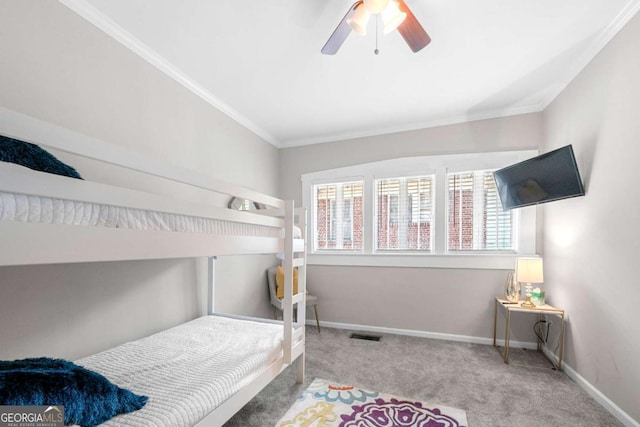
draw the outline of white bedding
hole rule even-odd
[[[141,410],[116,417],[107,422],[104,426],[146,426],[169,427],[192,426],[245,385],[263,369],[282,354],[282,325],[239,320],[216,316],[206,316],[168,330],[76,361],[79,364],[102,374],[119,386],[150,397],[147,403]]]
[[[0,192],[0,220],[24,222],[32,222],[75,225],[86,225],[104,227],[116,227],[118,222],[118,208],[92,203],[77,202],[66,200],[54,199],[46,197],[40,197]]]
[[[279,237],[279,231],[271,227],[183,215],[129,208],[117,207],[93,203],[80,202],[19,194],[0,192],[0,221],[10,221],[103,227],[163,231],[205,233],[223,235]]]

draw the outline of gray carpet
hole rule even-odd
[[[363,388],[466,410],[469,427],[526,427],[569,426],[592,427],[623,426],[619,422],[562,372],[556,372],[539,352],[512,348],[511,365],[506,365],[494,347],[490,346],[384,334],[380,342],[349,339],[350,331],[323,328],[320,335],[313,327],[307,327],[307,356],[305,385],[295,384],[295,371],[290,368],[284,372],[230,420],[224,427],[273,427],[315,377],[359,386]],[[538,367],[523,367],[515,363],[527,363]]]

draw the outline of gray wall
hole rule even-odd
[[[409,156],[470,153],[480,152],[503,151],[518,149],[538,149],[542,140],[541,114],[529,114],[499,119],[485,120],[399,133],[390,134],[330,143],[310,145],[279,150],[281,166],[279,179],[282,198],[288,199],[292,198],[301,203],[301,174],[334,168]]]
[[[321,298],[318,308],[322,321],[387,327],[436,333],[485,338],[492,337],[493,317],[493,296],[503,294],[503,286],[507,272],[500,270],[479,270],[430,268],[344,267],[309,265],[308,270],[308,289]],[[301,186],[300,175],[309,172],[405,156],[447,154],[525,149],[537,149],[542,143],[542,114],[525,115],[481,121],[332,143],[313,145],[280,150],[280,185],[282,198],[292,198],[301,203]],[[516,322],[514,340],[533,341],[533,336],[526,322]]]
[[[278,151],[193,95],[59,3],[34,0],[0,2],[0,105],[209,175],[251,187],[301,202],[300,174],[308,172],[403,156],[540,148],[546,151],[572,142],[587,186],[587,196],[538,207],[544,222],[545,285],[551,302],[569,311],[565,361],[635,419],[640,419],[636,396],[640,395],[640,343],[640,318],[635,307],[640,295],[633,265],[640,237],[632,221],[639,216],[634,177],[640,138],[640,59],[635,48],[640,37],[640,17],[636,17],[543,114],[533,114]],[[74,358],[183,322],[203,312],[204,301],[197,259],[0,268],[0,358],[46,355]],[[309,266],[309,288],[321,297],[320,314],[323,320],[489,338],[491,332],[492,296],[501,293],[505,271],[487,270]],[[219,304],[224,311],[270,316],[263,270],[274,261],[268,257],[229,257],[218,262]],[[112,171],[84,171],[117,183]],[[514,339],[529,340],[523,329]],[[446,306],[456,301],[455,310]]]
[[[543,208],[544,222],[545,277],[553,303],[566,308],[569,316],[566,344],[566,361],[583,377],[635,419],[640,421],[640,312],[638,308],[640,293],[636,269],[640,247],[640,231],[636,225],[640,214],[639,191],[636,183],[640,150],[640,55],[636,52],[640,33],[640,16],[636,16],[605,48],[544,113],[545,151],[568,144],[573,145],[586,188],[587,196],[551,204]]]
[[[278,191],[277,175],[278,157],[276,149],[197,97],[61,4],[54,1],[22,0],[0,2],[0,106],[208,175],[275,195]],[[204,312],[206,306],[197,259],[159,261],[103,263],[0,268],[0,359],[41,355],[75,358],[184,322]],[[218,307],[223,311],[271,317],[263,270],[276,261],[272,256],[220,258],[217,269]],[[100,177],[109,183],[136,182],[122,172],[80,164],[79,169],[86,178]],[[167,193],[165,185],[154,182],[135,183]],[[237,296],[246,296],[245,302]]]

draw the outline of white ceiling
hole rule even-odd
[[[284,147],[337,140],[543,110],[640,8],[640,0],[405,0],[433,41],[419,53],[412,53],[397,31],[379,38],[380,55],[375,56],[375,22],[371,21],[367,37],[352,32],[336,56],[321,55],[320,50],[354,0],[59,0],[221,110],[277,147]]]

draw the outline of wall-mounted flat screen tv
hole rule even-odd
[[[494,172],[494,177],[503,209],[505,210],[579,196],[583,196],[585,193],[571,144],[566,146],[504,168]]]

